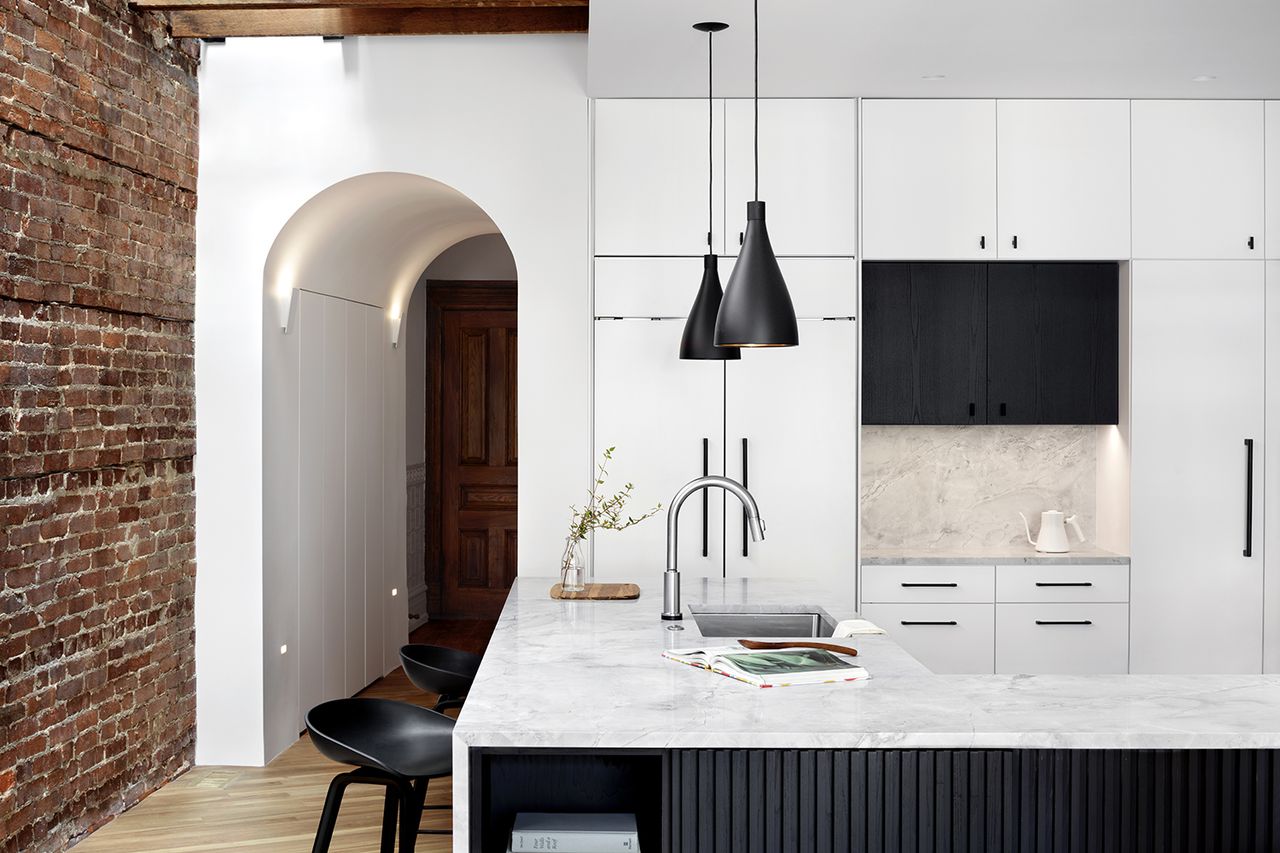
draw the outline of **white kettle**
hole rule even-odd
[[[1070,550],[1066,527],[1067,523],[1072,526],[1080,542],[1084,542],[1085,538],[1075,516],[1065,517],[1063,512],[1056,510],[1042,511],[1038,541],[1032,539],[1027,518],[1022,512],[1018,513],[1023,520],[1028,541],[1035,547],[1036,551],[1044,553],[1064,553]]]

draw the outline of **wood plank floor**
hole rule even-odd
[[[209,853],[213,851],[257,851],[261,853],[308,853],[331,778],[347,769],[321,756],[305,735],[264,768],[197,766],[74,846],[76,853]],[[344,799],[331,849],[335,853],[367,853],[378,849],[383,796],[381,787],[350,786]],[[431,622],[414,631],[413,642],[432,642],[482,653],[494,626],[492,622]],[[437,698],[414,688],[399,669],[365,689],[360,695],[394,699],[430,706]],[[452,849],[451,836],[421,836],[416,849],[422,853],[443,853]],[[433,781],[427,796],[427,804],[448,804],[451,800],[451,779]],[[447,810],[426,810],[422,828],[449,828],[452,813]]]

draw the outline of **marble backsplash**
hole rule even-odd
[[[1085,535],[1091,542],[1096,534],[1095,520],[1097,467],[1096,426],[988,426],[862,427],[861,443],[861,548],[976,550],[1027,543],[1018,510],[1026,514],[1036,536],[1042,510],[1057,509],[1076,514]]]

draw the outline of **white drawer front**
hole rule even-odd
[[[889,636],[934,673],[992,673],[994,666],[994,604],[869,604],[862,608],[861,615],[885,630]]]
[[[1097,604],[1001,604],[996,606],[996,672],[1000,674],[1112,674],[1128,672],[1128,605],[1120,603]]]
[[[1002,602],[1034,603],[1105,602],[1127,602],[1129,598],[1129,568],[1125,565],[1079,565],[1057,566],[1018,565],[997,567],[996,600]]]
[[[995,579],[995,567],[982,565],[936,566],[886,565],[867,565],[862,567],[862,602],[867,603],[947,602],[990,603],[994,601]]]

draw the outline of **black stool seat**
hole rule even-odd
[[[408,644],[401,648],[400,655],[405,673],[411,682],[423,691],[438,694],[440,698],[435,707],[436,711],[461,706],[463,697],[470,691],[482,659],[480,655],[446,647],[424,644]]]
[[[313,853],[328,852],[343,794],[350,784],[372,784],[386,787],[380,852],[393,853],[399,823],[400,853],[413,853],[417,833],[447,834],[450,830],[418,829],[424,808],[447,808],[447,806],[424,806],[429,780],[452,773],[452,738],[454,720],[431,709],[396,701],[370,698],[352,698],[329,701],[312,708],[306,715],[306,726],[318,751],[332,760],[357,767],[332,779],[313,846]]]
[[[306,723],[317,749],[328,758],[341,763],[378,769],[407,778],[437,777],[451,774],[453,720],[433,710],[397,701],[369,698],[337,699],[318,705],[307,714]]]

